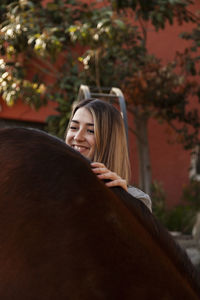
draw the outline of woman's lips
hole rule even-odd
[[[73,148],[77,151],[81,153],[86,151],[90,149],[89,148],[85,146],[79,145],[73,145]]]

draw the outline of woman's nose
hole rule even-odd
[[[78,130],[80,131],[77,131],[74,137],[74,140],[79,141],[84,141],[85,138],[84,133],[82,130]]]

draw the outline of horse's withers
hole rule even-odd
[[[186,256],[143,204],[119,188],[114,189],[117,195],[110,190],[91,172],[89,163],[79,154],[59,140],[38,130],[18,128],[0,130],[0,298],[6,300],[49,299],[79,299],[83,300],[104,299],[174,299],[200,299],[200,290],[197,275],[192,265]]]

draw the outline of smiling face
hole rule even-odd
[[[96,144],[94,132],[94,122],[92,114],[86,108],[82,107],[75,112],[75,113],[70,123],[69,129],[68,129],[66,137],[66,144],[78,151],[87,158],[91,160],[93,160],[94,153]]]

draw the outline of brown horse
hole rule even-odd
[[[61,300],[128,299],[189,300],[200,299],[200,287],[198,275],[187,256],[178,246],[167,232],[141,202],[119,188],[114,189],[115,193],[106,187],[91,171],[89,162],[58,139],[37,130],[18,128],[0,130],[0,299],[5,300]]]

